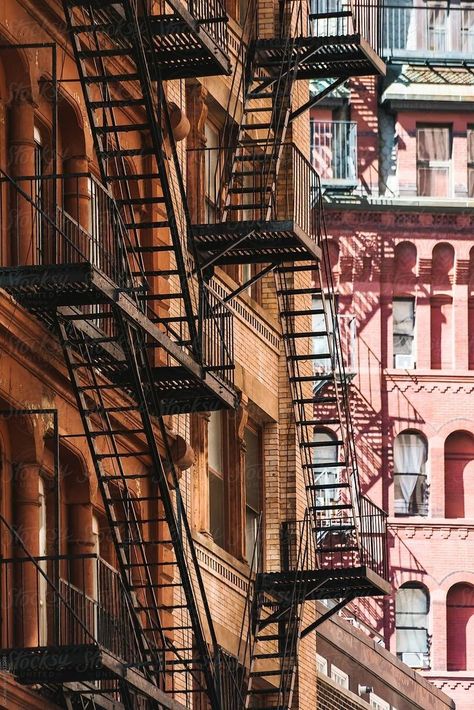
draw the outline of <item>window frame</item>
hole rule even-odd
[[[422,197],[443,199],[451,199],[454,195],[453,144],[453,123],[416,123],[416,176],[417,196]],[[439,160],[428,158],[419,158],[419,131],[426,129],[437,129],[447,129],[448,133],[448,145],[449,157],[445,160]],[[432,170],[447,168],[447,195],[422,194],[420,186],[420,169]]]
[[[429,514],[428,476],[429,446],[426,438],[421,432],[410,430],[399,432],[392,442],[394,491],[393,499],[394,503],[394,517],[427,517]],[[423,445],[425,455],[418,474],[414,471],[395,471],[395,449],[396,441],[402,436],[410,436],[417,437]],[[416,476],[416,481],[411,495],[408,502],[402,497],[396,497],[397,488],[401,483],[396,483],[399,476]],[[399,503],[405,504],[407,508],[406,512],[395,510]]]
[[[415,669],[421,669],[425,670],[430,668],[431,663],[430,652],[430,618],[431,600],[429,591],[424,584],[416,582],[406,582],[397,589],[395,597],[395,621],[396,655],[398,659]],[[397,619],[398,614],[403,614],[407,615],[409,612],[401,612],[397,611],[397,598],[401,590],[409,590],[416,589],[423,592],[426,603],[426,610],[424,614],[425,625],[422,626],[413,624],[400,626]],[[399,651],[397,633],[399,630],[410,631],[424,631],[426,636],[426,650],[418,651]],[[404,657],[407,653],[423,655],[423,661],[422,665],[411,665]],[[411,616],[415,615],[418,612],[411,612]]]
[[[417,337],[416,298],[413,296],[394,296],[392,300],[392,345],[393,365],[394,369],[416,369],[417,363]],[[395,332],[395,303],[413,303],[413,309],[412,307],[413,314],[412,345],[410,353],[395,353],[395,337],[407,336],[407,333]],[[402,356],[411,357],[411,363],[410,367],[402,367],[397,364],[396,356]]]
[[[226,478],[226,466],[227,460],[225,442],[226,438],[225,436],[227,420],[224,410],[216,410],[211,413],[208,424],[208,452],[207,461],[208,483],[209,528],[209,532],[216,545],[226,550],[227,535],[226,496],[227,485]],[[220,433],[218,434],[220,440],[222,467],[222,472],[212,467],[211,462],[209,442],[210,438],[210,429],[211,419],[213,415],[218,415],[220,419]],[[222,496],[221,527],[222,531],[220,535],[214,533],[213,528],[212,502],[211,477],[221,482],[222,489]]]
[[[249,552],[247,534],[247,515],[249,508],[255,516],[254,520],[258,520],[263,513],[264,489],[264,482],[265,478],[264,469],[263,440],[263,427],[253,420],[249,419],[246,424],[244,435],[244,442],[247,431],[251,432],[257,438],[258,456],[258,468],[259,472],[258,489],[259,503],[261,510],[257,511],[248,503],[247,476],[247,445],[245,452],[245,459],[243,469],[241,473],[242,480],[245,491],[244,496],[244,508],[245,510],[243,523],[244,535],[244,544],[245,556],[249,565],[252,561],[252,556],[254,557],[254,567],[258,567],[259,560],[258,549],[256,555],[252,555],[250,559],[248,554]],[[261,540],[263,541],[262,529],[260,531]],[[264,524],[262,518],[261,526]],[[253,547],[255,550],[255,541]]]

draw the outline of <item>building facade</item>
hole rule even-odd
[[[379,40],[367,22],[363,50],[352,25],[364,15],[338,12],[336,26],[328,26],[324,6],[311,19],[304,3],[216,3],[5,0],[0,6],[0,359],[1,494],[0,499],[1,706],[9,710],[34,707],[233,710],[239,708],[315,708],[317,703],[316,600],[388,594],[385,513],[361,494],[340,357],[331,350],[326,318],[332,307],[322,286],[326,246],[311,208],[320,198],[318,178],[309,162],[308,79],[326,75],[335,61],[342,76],[380,73]],[[337,479],[325,480],[324,440],[313,440],[315,394],[322,410],[318,417],[336,423],[341,454]],[[323,38],[327,59],[313,60]],[[339,488],[337,502],[326,493]]]
[[[473,383],[472,292],[473,249],[472,184],[470,149],[472,137],[472,9],[462,4],[413,7],[403,4],[386,8],[383,53],[388,69],[385,79],[353,81],[313,109],[313,160],[326,186],[327,218],[340,315],[353,321],[357,336],[352,339],[355,378],[349,388],[362,466],[363,488],[389,512],[389,557],[394,593],[389,602],[359,606],[356,616],[369,628],[377,619],[378,631],[387,648],[453,698],[459,710],[472,707],[473,662],[471,656],[474,613],[471,539],[472,447],[474,428],[470,403]]]

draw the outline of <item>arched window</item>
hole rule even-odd
[[[474,437],[470,432],[458,431],[448,435],[445,444],[444,458],[445,474],[445,518],[451,518],[474,517]]]
[[[428,447],[426,441],[422,435],[416,432],[403,432],[396,437],[393,447],[394,473],[394,514],[398,516],[417,515],[426,516],[428,512],[428,499],[427,472],[426,468]]]
[[[398,589],[396,596],[396,645],[397,657],[412,668],[429,668],[429,639],[428,630],[429,594],[425,587],[417,583],[407,583]]]
[[[338,442],[335,434],[326,430],[319,430],[315,429],[313,436],[313,442],[318,445],[313,449],[313,462],[319,466],[315,469],[314,480],[314,484],[316,487],[316,505],[331,505],[339,500],[340,488],[331,488],[331,485],[339,483],[339,467],[335,465],[338,461]]]
[[[453,586],[449,591],[447,597],[447,671],[474,670],[474,648],[472,642],[474,631],[474,586],[466,583],[461,583]],[[472,640],[469,644],[467,639]]]

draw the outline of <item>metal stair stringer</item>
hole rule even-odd
[[[118,306],[111,306],[114,332],[105,338],[102,329],[95,338],[91,336],[87,321],[68,309],[59,309],[58,316],[60,338],[109,523],[122,579],[128,594],[134,628],[141,657],[137,664],[144,674],[165,691],[171,678],[177,692],[186,692],[186,683],[179,684],[179,678],[189,673],[194,677],[202,674],[212,707],[218,707],[213,662],[207,643],[214,644],[215,637],[191,535],[174,470],[166,432],[162,418],[158,420],[166,451],[166,464],[158,449],[156,430],[150,412],[150,403],[154,398],[154,386],[140,328],[126,321]],[[120,444],[120,436],[131,433],[140,440],[140,451],[126,452]],[[148,462],[146,470],[132,471],[126,466],[130,457],[144,458]],[[116,417],[133,417],[133,428],[119,426]],[[140,518],[138,508],[153,509],[152,517]],[[115,346],[113,356],[99,357],[105,347]],[[172,550],[172,559],[159,553],[165,546]],[[159,532],[153,537],[143,533],[151,527]],[[205,632],[202,613],[206,622]]]
[[[102,179],[113,191],[123,216],[128,235],[131,269],[136,279],[135,288],[143,309],[150,311],[153,303],[160,305],[165,294],[171,305],[170,314],[162,323],[178,342],[190,350],[198,362],[202,362],[201,345],[196,321],[203,284],[193,276],[195,262],[188,252],[188,236],[190,221],[181,169],[173,137],[168,105],[158,67],[153,66],[153,53],[147,50],[154,44],[145,2],[137,4],[127,0],[96,5],[78,0],[62,0],[86,105]],[[172,248],[143,243],[143,233],[157,229],[169,229]],[[179,291],[161,294],[149,290],[149,280],[160,276],[166,279],[173,277],[179,284]],[[157,267],[155,259],[167,252],[176,262],[171,269]],[[128,146],[125,141],[138,131],[141,143]],[[139,112],[142,117],[138,124],[126,117],[129,111]],[[138,219],[136,213],[147,209],[149,217]],[[118,60],[130,68],[117,69]],[[130,161],[139,164],[133,172]],[[138,195],[139,183],[144,188]]]

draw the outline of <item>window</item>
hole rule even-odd
[[[370,707],[376,710],[390,710],[390,704],[375,694],[370,692],[369,699]]]
[[[339,489],[327,487],[339,483],[339,467],[335,466],[338,461],[338,444],[335,435],[329,432],[322,430],[315,430],[313,437],[313,441],[319,445],[314,448],[313,463],[318,464],[327,464],[327,466],[317,468],[314,475],[314,484],[319,487],[316,490],[316,505],[319,506],[329,505],[338,501],[339,497]]]
[[[331,359],[332,343],[334,335],[333,310],[330,298],[313,297],[312,302],[312,331],[314,334],[313,339],[313,354],[320,356],[312,361],[315,373],[322,374],[331,371],[332,365]]]
[[[220,141],[218,128],[208,121],[205,125],[206,148],[205,153],[205,170],[204,168],[205,183],[206,218],[209,223],[215,222],[216,216],[216,203],[218,195],[218,188],[220,176],[217,171],[218,166],[219,148]]]
[[[326,658],[317,653],[316,656],[317,671],[322,674],[327,675],[328,675],[328,662]]]
[[[254,562],[254,568],[258,563],[257,555],[253,559],[260,515],[262,508],[261,496],[262,470],[261,443],[259,433],[255,428],[246,428],[244,436],[246,449],[245,458],[245,474],[246,508],[245,534],[246,544],[246,558],[249,563]]]
[[[349,676],[338,668],[332,664],[331,669],[331,679],[336,683],[345,689],[349,689]]]
[[[441,53],[448,51],[448,12],[446,7],[432,6],[427,8],[427,43],[426,50]]]
[[[461,51],[466,54],[474,54],[474,10],[465,4],[461,9]]]
[[[400,588],[396,594],[396,639],[397,657],[412,668],[429,668],[429,643],[428,628],[429,596],[427,590],[422,586],[415,583],[408,583]]]
[[[474,198],[474,126],[469,126],[467,132],[467,178],[468,198]]]
[[[428,512],[428,496],[426,467],[427,457],[427,445],[425,439],[418,433],[405,432],[398,435],[394,442],[393,449],[394,471],[394,516],[418,515],[426,516]]]
[[[452,150],[451,127],[445,126],[426,125],[428,126],[417,126],[417,194],[421,196],[446,197],[451,196],[451,162]]]
[[[34,188],[34,199],[39,209],[45,210],[46,206],[46,195],[47,187],[42,177],[44,174],[45,168],[44,149],[40,131],[35,125],[34,130],[34,166],[36,178]],[[45,256],[45,239],[46,225],[42,216],[34,214],[35,224],[35,232],[36,264],[42,264]]]
[[[210,532],[214,540],[219,546],[224,547],[225,539],[225,517],[224,513],[225,495],[224,470],[224,461],[223,438],[224,433],[223,420],[223,414],[219,410],[211,413],[208,429],[208,461],[209,483],[209,524]]]
[[[415,300],[412,298],[402,299],[398,298],[393,300],[393,347],[394,367],[401,369],[412,369],[416,366],[415,345]]]

